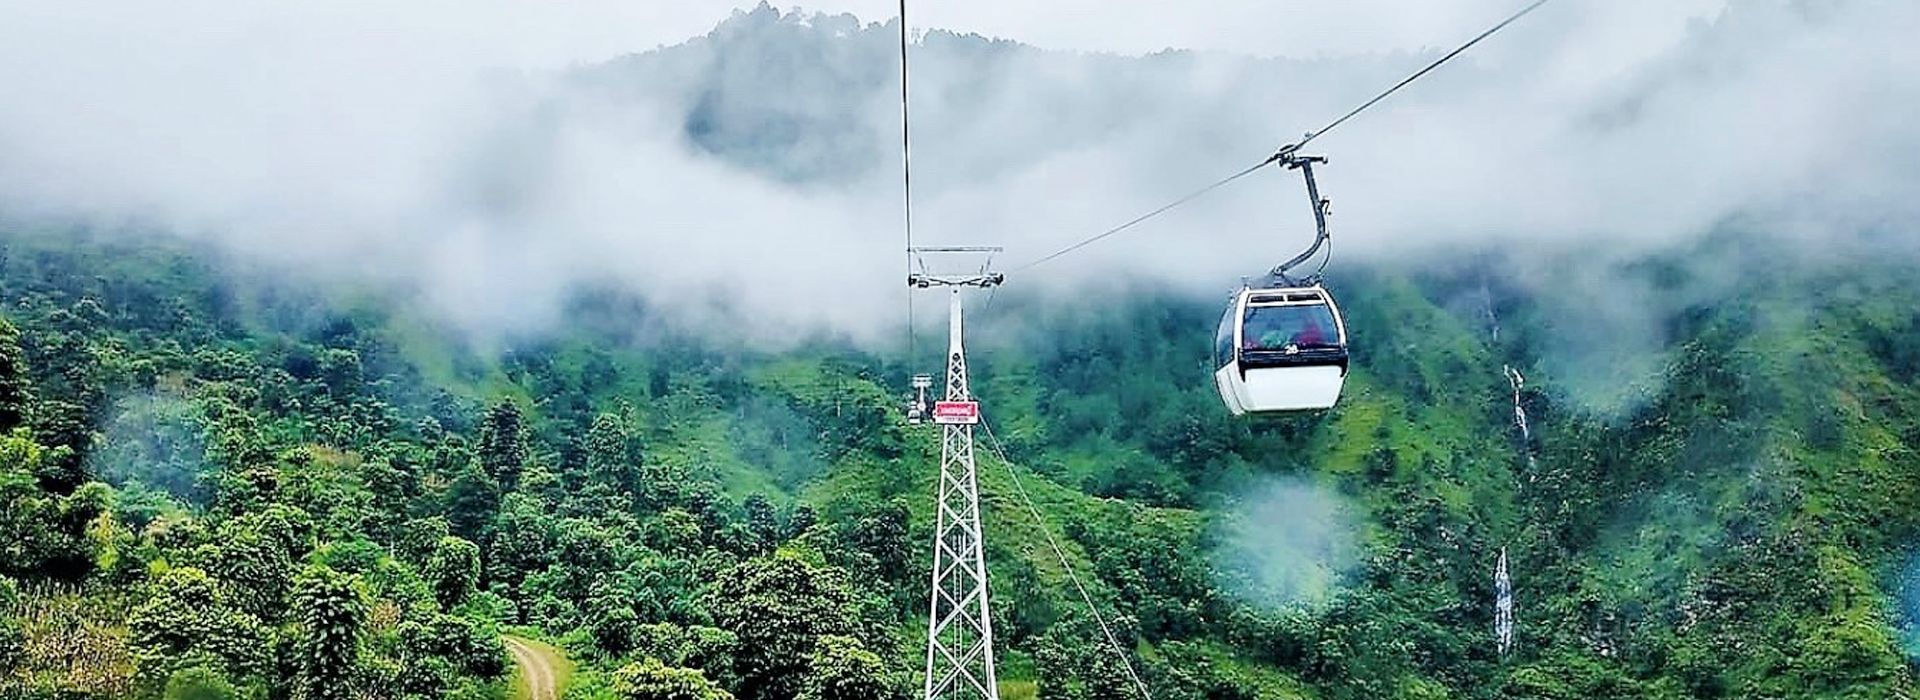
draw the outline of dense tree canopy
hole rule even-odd
[[[358,581],[351,576],[332,571],[324,567],[312,567],[303,573],[294,595],[294,614],[299,626],[294,665],[296,676],[296,697],[302,700],[339,700],[352,697],[355,669],[366,622],[367,606]]]
[[[0,319],[0,432],[10,432],[24,423],[31,400],[30,381],[20,341],[18,330],[4,319]]]
[[[906,359],[824,338],[783,348],[744,348],[671,332],[634,338],[622,320],[635,302],[611,291],[581,293],[565,328],[480,351],[393,300],[343,300],[283,280],[261,281],[181,242],[126,246],[1,230],[14,253],[0,263],[0,429],[0,696],[36,698],[484,698],[502,693],[511,668],[502,633],[547,638],[578,663],[579,698],[887,699],[918,686],[939,432],[897,423]],[[1568,300],[1526,288],[1496,266],[1410,279],[1382,271],[1341,277],[1357,358],[1348,396],[1324,416],[1230,420],[1210,394],[1202,333],[1219,310],[1177,293],[1130,287],[1121,304],[1065,309],[1014,296],[976,320],[975,386],[997,435],[978,452],[1004,697],[1133,698],[1132,670],[1161,698],[1902,697],[1913,693],[1911,545],[1920,513],[1920,394],[1914,385],[1920,285],[1896,266],[1794,271],[1808,283],[1790,288],[1762,276],[1658,309],[1664,333],[1645,368],[1568,353]],[[1511,562],[1518,623],[1512,652],[1494,646],[1492,567],[1504,550]],[[1650,288],[1698,292],[1659,254],[1617,272]],[[1503,364],[1525,371],[1523,438]],[[1065,568],[1078,574],[1102,619],[1092,618]],[[1010,475],[1021,478],[1041,517],[1021,504]]]
[[[698,670],[668,667],[657,660],[649,660],[624,666],[616,673],[614,691],[618,700],[733,700],[733,696],[706,678]]]
[[[809,670],[796,697],[802,700],[853,700],[860,699],[885,700],[906,697],[897,681],[889,677],[886,663],[878,656],[863,648],[857,639],[828,635],[819,638],[809,659]]]
[[[794,555],[778,555],[748,560],[723,573],[713,589],[709,606],[717,623],[738,637],[741,645],[736,667],[743,681],[739,695],[746,700],[769,700],[794,696],[809,673],[809,658],[822,636],[851,632],[851,594],[834,574],[819,569]]]

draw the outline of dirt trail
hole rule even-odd
[[[503,636],[502,640],[512,656],[518,671],[513,696],[517,700],[559,700],[565,684],[573,669],[573,665],[565,659],[551,646],[535,641],[513,636]]]

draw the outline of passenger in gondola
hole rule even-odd
[[[1259,321],[1245,331],[1247,340],[1244,349],[1253,350],[1276,350],[1284,348],[1288,343],[1291,336],[1282,326],[1281,319],[1275,318],[1270,314],[1262,314],[1254,317]]]
[[[1326,334],[1317,320],[1310,317],[1306,319],[1305,326],[1292,337],[1292,344],[1302,348],[1317,348],[1327,344]]]
[[[1243,350],[1272,351],[1283,350],[1294,343],[1299,320],[1295,318],[1292,310],[1284,308],[1261,308],[1248,315],[1243,330]]]
[[[1262,349],[1271,350],[1284,350],[1294,344],[1295,333],[1291,333],[1280,327],[1273,327],[1263,334],[1262,341]]]
[[[1243,340],[1242,345],[1242,350],[1259,350],[1266,346],[1267,337],[1273,333],[1262,316],[1255,314],[1247,316],[1242,329]]]

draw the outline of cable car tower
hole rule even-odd
[[[980,422],[980,409],[970,391],[964,350],[962,292],[968,288],[991,289],[1004,282],[1004,274],[990,271],[991,255],[1002,250],[997,247],[930,247],[909,249],[921,266],[906,279],[911,289],[949,288],[949,339],[944,399],[918,409],[942,427],[942,452],[937,493],[924,700],[998,700],[995,660],[974,445],[974,426]],[[933,274],[924,265],[924,254],[986,254],[988,260],[975,272],[959,274]]]

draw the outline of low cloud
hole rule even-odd
[[[1361,565],[1361,529],[1363,521],[1355,505],[1331,491],[1297,479],[1271,478],[1246,490],[1224,518],[1222,542],[1213,555],[1215,574],[1221,578],[1222,589],[1244,602],[1271,608],[1319,604],[1329,600]]]
[[[13,5],[0,14],[0,212],[8,217],[87,222],[200,237],[313,274],[413,291],[459,325],[485,333],[537,331],[557,321],[568,293],[584,284],[625,286],[700,324],[765,341],[826,329],[867,339],[898,337],[901,270],[895,30],[847,16],[739,11],[710,34],[669,47],[553,67],[554,47],[572,32],[594,47],[608,40],[579,21],[545,23],[522,39],[494,4],[468,16],[442,3],[396,17],[356,3],[321,9],[200,1],[189,11]],[[1320,174],[1334,204],[1338,259],[1413,265],[1474,249],[1558,252],[1599,241],[1615,251],[1674,245],[1731,222],[1807,241],[1912,224],[1920,129],[1903,116],[1920,93],[1920,51],[1902,33],[1920,9],[1883,3],[1795,3],[1748,0],[1722,10],[1651,11],[1625,5],[1550,4],[1466,57],[1314,144],[1334,159]],[[1005,243],[1008,263],[1028,261],[1250,163],[1431,59],[1431,51],[1278,59],[1182,51],[1137,57],[1059,52],[935,31],[915,45],[916,211],[920,243]],[[1305,245],[1311,223],[1295,176],[1267,171],[1113,240],[1013,278],[1018,285],[1057,290],[1103,276],[1158,276],[1195,291],[1216,291]],[[453,16],[476,23],[465,33],[448,28]],[[1473,23],[1499,14],[1474,5]]]

